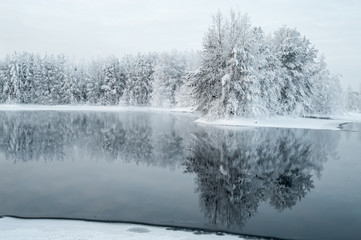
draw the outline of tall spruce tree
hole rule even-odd
[[[277,56],[282,65],[284,71],[283,76],[283,81],[281,93],[281,102],[283,110],[283,114],[299,115],[303,115],[311,109],[311,102],[310,100],[313,93],[312,78],[315,72],[314,68],[315,64],[315,60],[317,57],[317,50],[311,44],[309,40],[302,36],[297,30],[283,27],[274,33],[274,45]]]
[[[181,55],[175,51],[171,53],[164,53],[160,55],[155,65],[154,70],[154,80],[152,83],[152,92],[151,103],[153,106],[164,107],[174,107],[176,103],[175,96],[180,87],[183,83],[183,76],[185,75],[186,63],[185,56]]]

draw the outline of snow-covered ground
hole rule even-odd
[[[347,113],[349,114],[339,115],[333,115],[329,116],[331,119],[347,121],[354,122],[359,122],[360,124],[361,120],[361,113]]]
[[[204,118],[199,118],[195,123],[204,124],[208,124],[222,126],[260,127],[289,128],[335,130],[340,130],[340,125],[352,122],[361,122],[361,114],[352,113],[354,114],[337,115],[329,116],[331,119],[302,118],[284,117],[283,116],[260,119],[233,118],[231,119],[208,120]],[[8,104],[2,104],[0,107],[0,111],[86,111],[109,112],[122,112],[126,111],[141,112],[176,112],[193,113],[192,108],[165,108],[147,107],[119,106],[101,106],[75,105],[56,105],[52,106],[48,105]]]
[[[262,119],[251,119],[241,118],[223,119],[211,121],[206,119],[202,118],[197,119],[196,122],[202,124],[208,124],[222,126],[230,126],[253,127],[262,127],[285,128],[291,128],[312,129],[335,130],[340,130],[340,125],[354,121],[350,118],[344,118],[343,120],[341,116],[336,119],[324,119],[302,118],[283,117],[279,117],[275,117]]]
[[[163,239],[170,240],[210,240],[214,239],[231,240],[238,240],[243,239],[238,236],[226,234],[221,236],[214,233],[197,234],[197,232],[168,230],[164,227],[158,227],[132,224],[112,223],[104,223],[80,221],[68,220],[28,220],[5,217],[6,218],[0,218],[0,239],[3,240],[83,240],[117,240],[121,239],[134,240],[150,240],[154,239],[159,240]]]

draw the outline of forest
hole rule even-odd
[[[187,52],[139,53],[135,55],[126,55],[119,58],[112,56],[106,58],[80,62],[72,60],[64,55],[41,55],[27,52],[15,53],[0,59],[0,103],[23,104],[44,104],[48,105],[69,104],[172,107],[191,107],[208,118],[251,117],[265,117],[279,115],[301,116],[334,114],[349,111],[361,112],[361,93],[350,89],[343,91],[340,82],[340,76],[330,73],[324,58],[305,36],[296,30],[288,27],[282,27],[271,34],[267,34],[259,27],[254,27],[247,15],[232,12],[226,16],[219,13],[214,16],[211,24],[203,39],[203,50],[199,52]]]

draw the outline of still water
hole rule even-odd
[[[338,131],[262,128],[233,128],[196,125],[194,116],[187,114],[133,112],[58,112],[54,111],[10,112],[2,111],[0,115],[0,216],[9,215],[25,217],[74,218],[125,221],[229,231],[237,233],[292,239],[361,239],[361,126],[355,124],[347,126],[347,131]]]

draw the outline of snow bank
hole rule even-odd
[[[226,234],[221,237],[214,233],[200,234],[195,234],[195,232],[179,231],[168,230],[163,227],[157,227],[131,224],[111,223],[102,223],[81,221],[65,220],[26,220],[6,217],[4,218],[0,218],[0,239],[5,240],[73,240],[77,239],[98,240],[117,240],[121,239],[134,240],[159,240],[163,239],[172,240],[210,240],[214,239],[231,240],[242,239],[235,235],[228,235]]]
[[[357,122],[361,123],[361,113],[347,113],[349,114],[339,115],[331,115],[330,118],[333,119],[338,120],[342,120],[352,122]]]
[[[114,112],[131,111],[154,112],[185,112],[189,113],[193,112],[191,108],[162,108],[143,106],[145,107],[137,106],[100,106],[78,105],[43,105],[21,104],[0,104],[0,111],[86,111],[109,112]]]
[[[353,118],[346,118],[342,119],[341,117],[337,119],[323,119],[303,118],[281,117],[272,117],[274,118],[256,119],[234,118],[230,119],[209,121],[209,120],[202,118],[196,120],[196,123],[228,126],[253,127],[261,127],[284,128],[291,128],[312,129],[335,130],[341,130],[340,126],[345,123],[352,122],[351,119]]]

